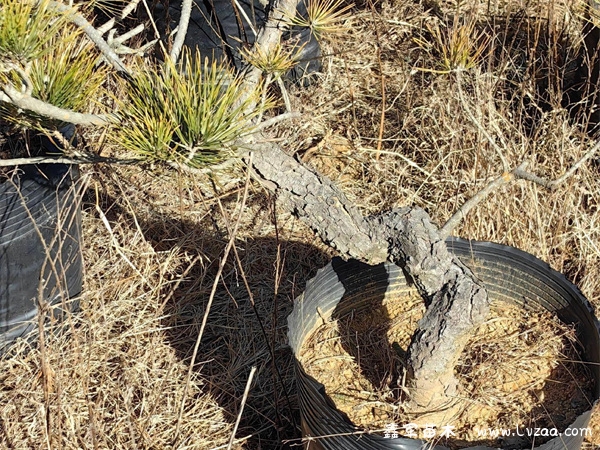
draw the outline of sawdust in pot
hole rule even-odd
[[[455,370],[461,385],[460,416],[436,425],[434,438],[438,439],[445,426],[450,426],[454,436],[441,444],[459,447],[497,443],[490,434],[491,430],[510,430],[532,428],[564,430],[579,414],[591,408],[593,380],[580,360],[575,330],[548,312],[531,312],[507,303],[493,302],[489,319],[476,329]],[[357,426],[372,431],[383,431],[391,424],[398,426],[400,435],[407,434],[406,424],[418,422],[420,418],[406,409],[405,366],[406,351],[418,321],[425,311],[425,305],[415,289],[403,288],[349,314],[324,323],[307,340],[302,349],[300,360],[307,373],[325,385],[326,391],[337,407]],[[418,438],[426,438],[423,426],[416,430]],[[544,441],[537,437],[535,446]]]

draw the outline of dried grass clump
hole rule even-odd
[[[257,367],[232,448],[276,448],[283,439],[298,439],[291,353],[286,346],[286,320],[294,297],[302,291],[305,282],[329,257],[323,246],[313,246],[310,231],[285,215],[275,213],[274,206],[252,191],[246,207],[242,208],[240,187],[235,178],[227,180],[228,188],[216,187],[209,177],[203,178],[160,168],[114,167],[89,172],[90,185],[84,197],[84,238],[85,284],[80,313],[70,317],[65,333],[55,337],[47,328],[45,356],[32,345],[22,342],[0,361],[0,447],[39,448],[49,441],[54,448],[168,448],[211,449],[226,448],[240,410],[241,399],[252,365]],[[231,256],[223,271],[187,388],[190,360],[222,253],[232,225],[241,213],[240,227]],[[42,363],[48,368],[49,378],[41,376]]]

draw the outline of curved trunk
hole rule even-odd
[[[427,310],[414,335],[409,350],[409,387],[414,410],[430,411],[446,408],[456,396],[458,383],[454,375],[454,367],[474,327],[483,322],[489,310],[487,294],[484,288],[458,260],[450,256],[437,228],[424,210],[407,208],[377,217],[364,218],[356,206],[350,203],[341,190],[330,180],[305,166],[283,151],[277,144],[270,142],[259,134],[246,137],[241,148],[254,148],[252,163],[255,178],[276,195],[280,204],[306,222],[324,242],[337,250],[342,257],[358,259],[373,265],[389,259],[405,269],[427,302]],[[274,3],[270,16],[258,35],[255,43],[265,55],[280,41],[285,17],[294,14],[299,0],[279,0]],[[260,69],[249,67],[245,75],[246,92],[251,93],[260,82],[262,74]],[[241,157],[249,162],[248,154]]]
[[[438,230],[424,210],[416,208],[406,208],[372,218],[364,218],[360,212],[330,180],[298,162],[275,144],[254,142],[253,170],[255,178],[277,195],[279,204],[305,221],[324,242],[337,250],[342,257],[358,259],[375,265],[388,259],[403,267],[426,300],[427,310],[414,335],[409,350],[409,387],[414,410],[431,411],[446,409],[456,397],[458,384],[454,374],[454,367],[474,327],[483,322],[489,311],[487,292],[466,267],[450,255]]]

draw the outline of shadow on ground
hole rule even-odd
[[[274,449],[300,446],[299,416],[294,383],[293,355],[287,344],[287,316],[292,310],[294,298],[303,291],[306,282],[329,258],[314,246],[306,243],[273,238],[239,239],[235,245],[239,258],[239,265],[232,249],[217,287],[196,358],[196,368],[206,382],[206,388],[224,410],[228,422],[235,423],[251,368],[257,368],[236,437],[245,440],[245,448],[257,449],[262,448]],[[197,257],[198,261],[177,285],[175,278],[165,285],[163,317],[162,321],[168,341],[182,360],[189,361],[192,356],[223,251],[230,236],[215,219],[221,214],[214,211],[196,222],[157,213],[155,219],[142,218],[143,214],[137,217],[141,232],[157,253],[183,249],[189,257]],[[127,213],[115,199],[105,196],[103,209],[109,219]],[[190,265],[182,265],[175,275],[180,277]],[[228,207],[228,199],[223,199],[224,207]],[[233,194],[230,202],[236,202]]]

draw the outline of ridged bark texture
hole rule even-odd
[[[420,322],[409,349],[409,386],[413,406],[424,411],[440,410],[451,404],[457,393],[458,384],[454,374],[454,367],[474,328],[484,321],[490,309],[486,291],[467,268],[450,255],[438,230],[424,210],[417,208],[406,208],[376,217],[364,218],[360,212],[330,180],[305,166],[281,150],[275,143],[260,144],[253,158],[253,168],[258,179],[277,194],[279,203],[305,221],[325,243],[336,249],[342,257],[358,259],[371,264],[376,264],[388,259],[403,267],[428,303],[426,314]]]

